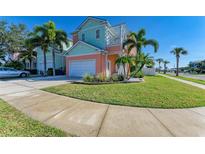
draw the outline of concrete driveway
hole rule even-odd
[[[68,83],[74,80],[75,79],[71,80],[69,80],[65,77],[67,76],[58,76],[52,77],[54,76],[50,76],[46,77],[38,77],[22,78],[18,78],[0,79],[0,84],[11,85],[16,85],[25,87],[32,88],[40,89],[45,87],[54,86],[56,85]]]
[[[182,109],[155,109],[145,108],[129,107],[96,103],[87,101],[83,101],[50,93],[39,90],[41,88],[54,85],[68,83],[71,81],[61,78],[63,79],[23,79],[4,81],[0,81],[0,97],[27,115],[46,124],[59,128],[75,136],[134,136],[154,136],[158,137],[165,136],[205,136],[205,107],[200,108]]]

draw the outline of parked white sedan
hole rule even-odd
[[[26,77],[30,75],[30,72],[21,70],[17,70],[12,68],[2,67],[0,67],[0,78],[13,77]]]

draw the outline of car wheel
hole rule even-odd
[[[20,77],[26,77],[28,75],[25,73],[21,73]]]

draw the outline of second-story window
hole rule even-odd
[[[96,30],[96,39],[99,39],[100,37],[100,30]]]
[[[82,34],[82,41],[85,41],[85,34]]]

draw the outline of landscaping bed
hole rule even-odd
[[[66,136],[68,135],[64,132],[58,129],[51,127],[45,125],[26,116],[22,113],[9,105],[5,102],[0,99],[0,137],[5,137],[9,136],[14,137],[14,136],[23,137],[59,137]]]
[[[136,78],[132,79],[132,77],[130,80],[120,81],[100,81],[96,82],[96,81],[91,82],[81,81],[75,81],[71,82],[74,84],[78,84],[93,85],[98,85],[109,84],[113,84],[128,83],[139,83],[144,81],[144,79],[142,78]]]
[[[124,84],[125,83],[113,84],[94,85],[76,84],[68,84],[45,88],[43,90],[61,95],[75,98],[85,100],[96,102],[116,105],[135,106],[139,107],[162,108],[187,108],[194,107],[205,106],[205,91],[193,86],[189,85],[173,80],[160,76],[145,76],[145,81],[147,82]]]

